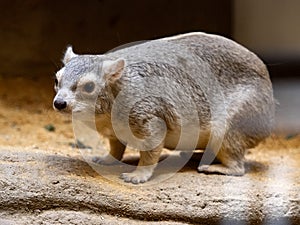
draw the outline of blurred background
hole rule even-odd
[[[8,77],[18,77],[36,79],[43,77],[51,82],[52,77],[60,66],[63,53],[67,45],[72,45],[76,53],[103,53],[117,46],[130,42],[157,38],[192,31],[201,31],[218,34],[234,39],[260,56],[268,66],[275,91],[275,96],[280,103],[277,114],[279,130],[287,129],[294,134],[300,131],[299,115],[300,103],[300,13],[300,1],[296,0],[275,1],[271,0],[130,0],[126,1],[108,0],[67,1],[26,0],[0,1],[0,69],[1,83]],[[27,86],[20,86],[21,89],[27,90]]]

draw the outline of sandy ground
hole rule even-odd
[[[0,133],[0,144],[7,146],[21,146],[26,147],[30,146],[35,148],[56,149],[68,148],[68,144],[73,141],[74,136],[72,130],[71,117],[63,116],[55,112],[52,107],[52,99],[54,95],[53,84],[51,79],[27,78],[19,78],[11,78],[13,79],[0,78]],[[52,125],[55,126],[55,132],[50,132],[44,127],[48,125]]]
[[[78,149],[74,148],[74,137],[71,118],[57,113],[52,108],[52,99],[54,95],[52,80],[43,78],[14,78],[0,77],[0,158],[2,170],[0,176],[0,216],[0,224],[28,223],[39,224],[67,224],[139,224],[141,219],[156,221],[165,220],[172,224],[184,222],[206,224],[218,224],[221,220],[222,224],[247,224],[247,222],[255,224],[300,224],[300,180],[300,135],[294,132],[272,136],[255,149],[249,151],[247,158],[247,174],[243,177],[236,178],[223,176],[198,174],[195,170],[195,162],[191,161],[177,174],[160,185],[146,186],[140,189],[111,183],[97,174],[83,159]],[[46,178],[47,182],[32,183],[28,177],[37,176],[39,180]],[[81,194],[84,199],[78,200],[76,193],[60,193],[70,189]],[[96,191],[98,196],[86,191],[85,188]],[[54,184],[58,184],[63,189],[51,188]],[[33,193],[38,192],[35,197],[28,197],[28,193]],[[24,185],[17,194],[15,188]],[[32,174],[27,167],[32,167]],[[24,203],[26,196],[29,201]],[[47,171],[43,170],[47,164]],[[75,189],[69,187],[73,185]],[[245,221],[240,223],[236,221]]]

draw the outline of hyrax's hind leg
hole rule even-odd
[[[245,172],[244,165],[243,154],[237,157],[232,155],[235,150],[233,149],[228,149],[224,148],[219,151],[217,155],[217,159],[221,162],[221,164],[201,165],[197,168],[199,172],[208,173],[214,173],[227,175],[240,176],[244,174]]]
[[[116,139],[110,139],[109,141],[110,147],[110,151],[107,155],[100,157],[93,157],[93,162],[105,165],[109,165],[114,164],[121,160],[123,156],[126,146],[122,144],[119,140],[115,138]]]
[[[245,172],[244,164],[245,142],[243,141],[244,137],[242,134],[236,131],[232,132],[232,130],[227,131],[223,139],[217,139],[223,142],[222,143],[218,151],[218,145],[214,144],[211,144],[206,151],[210,151],[210,155],[212,159],[216,156],[217,160],[221,163],[217,164],[211,164],[212,160],[207,160],[205,158],[201,159],[200,165],[202,162],[203,164],[198,166],[198,172],[210,173],[214,173],[227,175],[242,176]],[[210,147],[216,148],[213,153]],[[206,157],[204,153],[204,157]]]

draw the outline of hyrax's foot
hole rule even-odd
[[[108,155],[101,157],[93,157],[92,160],[93,162],[104,165],[110,165],[119,163],[119,161],[109,154]]]
[[[214,164],[212,165],[202,165],[198,167],[198,172],[207,173],[211,173],[229,175],[236,176],[240,176],[244,175],[245,171],[244,167],[243,165],[232,167],[226,167],[225,165],[221,164]]]
[[[136,167],[138,168],[134,171],[130,173],[122,173],[120,177],[126,182],[130,182],[134,184],[144,183],[145,182],[149,180],[153,173],[154,167],[156,166],[145,166],[141,167]]]

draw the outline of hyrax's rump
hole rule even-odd
[[[158,162],[162,148],[183,150],[206,149],[215,154],[220,164],[207,165],[202,163],[198,168],[199,172],[216,173],[231,175],[244,175],[244,154],[246,149],[254,147],[270,134],[274,117],[274,104],[272,87],[266,67],[262,61],[254,54],[240,45],[223,37],[198,32],[186,34],[150,41],[119,49],[103,55],[76,55],[69,47],[65,55],[63,68],[57,72],[56,88],[57,94],[54,100],[54,108],[61,111],[71,111],[76,112],[89,110],[94,107],[88,99],[97,98],[96,111],[101,122],[100,132],[109,139],[111,149],[109,156],[95,158],[96,162],[107,164],[113,163],[117,160],[121,160],[126,146],[129,145],[140,150],[140,159],[137,169],[131,173],[125,173],[121,175],[125,182],[139,183],[147,181],[151,176],[155,167]]]

